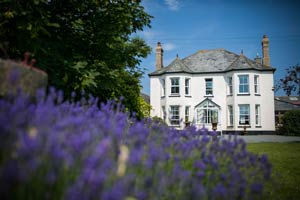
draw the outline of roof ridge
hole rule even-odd
[[[299,104],[296,104],[286,100],[280,99],[276,99],[276,96],[274,99],[277,101],[287,103],[293,105],[300,106]]]
[[[183,67],[187,68],[189,71],[189,72],[193,72],[192,71],[181,59],[177,58],[176,58],[179,62],[179,63],[183,65]]]
[[[231,69],[234,63],[238,61],[240,57],[239,55],[226,69],[227,70]]]

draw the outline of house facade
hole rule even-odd
[[[269,39],[264,35],[262,42],[263,59],[257,57],[253,60],[249,59],[241,53],[240,55],[230,52],[224,49],[206,50],[201,50],[183,59],[176,58],[166,67],[163,66],[163,49],[159,42],[156,49],[156,70],[149,74],[150,80],[150,102],[152,107],[151,116],[157,116],[163,119],[168,125],[179,129],[183,129],[187,126],[193,125],[199,128],[204,126],[210,130],[215,129],[223,133],[245,131],[259,133],[270,133],[275,131],[274,108],[273,76],[275,69],[270,66],[269,47]]]

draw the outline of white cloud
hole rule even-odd
[[[170,51],[175,49],[176,47],[174,44],[170,43],[163,43],[162,46],[163,50],[166,51]]]
[[[153,31],[147,30],[143,30],[145,31],[141,32],[142,36],[147,40],[151,40],[156,36],[159,34]]]
[[[167,5],[169,9],[175,11],[179,9],[180,8],[180,4],[179,0],[164,0],[166,5]]]

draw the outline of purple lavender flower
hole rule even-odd
[[[27,97],[21,96],[14,100],[0,99],[0,134],[2,138],[0,142],[1,157],[0,168],[0,187],[6,189],[5,198],[14,199],[18,196],[17,191],[23,190],[26,194],[35,193],[39,199],[122,199],[126,198],[147,199],[170,199],[174,198],[183,199],[216,199],[220,198],[241,199],[250,199],[263,192],[263,182],[270,179],[272,168],[267,156],[260,156],[248,153],[245,142],[233,136],[228,140],[211,139],[208,130],[204,127],[198,131],[194,128],[180,131],[156,124],[147,119],[140,121],[123,112],[124,107],[120,104],[113,102],[102,103],[99,109],[97,100],[91,96],[78,102],[72,101],[63,101],[63,94],[51,89],[47,96],[42,92],[38,92],[38,97],[35,104],[29,101]],[[125,161],[119,161],[122,146],[129,151]],[[118,176],[118,170],[121,162],[124,168],[122,176]],[[54,188],[60,188],[58,192]],[[21,196],[25,199],[30,197]]]
[[[263,189],[263,185],[260,183],[253,183],[251,186],[251,192],[255,193],[258,194],[256,193],[261,193]]]
[[[227,195],[226,188],[220,183],[218,183],[215,188],[214,187],[213,193],[217,198],[226,199]]]

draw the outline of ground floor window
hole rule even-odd
[[[239,107],[239,124],[242,125],[250,125],[250,105],[248,104],[240,104]]]
[[[233,106],[232,105],[228,105],[228,126],[233,126],[233,120],[234,122],[233,117]]]
[[[196,123],[201,124],[207,124],[220,121],[219,120],[219,106],[210,100],[206,100],[196,106]]]
[[[190,121],[189,117],[190,113],[190,106],[186,106],[185,109],[185,122],[189,122]]]
[[[257,104],[255,106],[255,122],[256,126],[260,126],[261,124],[261,118],[260,111],[261,113],[260,109],[260,105],[258,104]]]
[[[169,117],[171,125],[179,125],[180,123],[180,115],[179,106],[177,105],[172,105],[174,106],[170,106],[170,119]]]
[[[162,111],[163,121],[166,122],[166,111],[165,106],[162,106]]]

